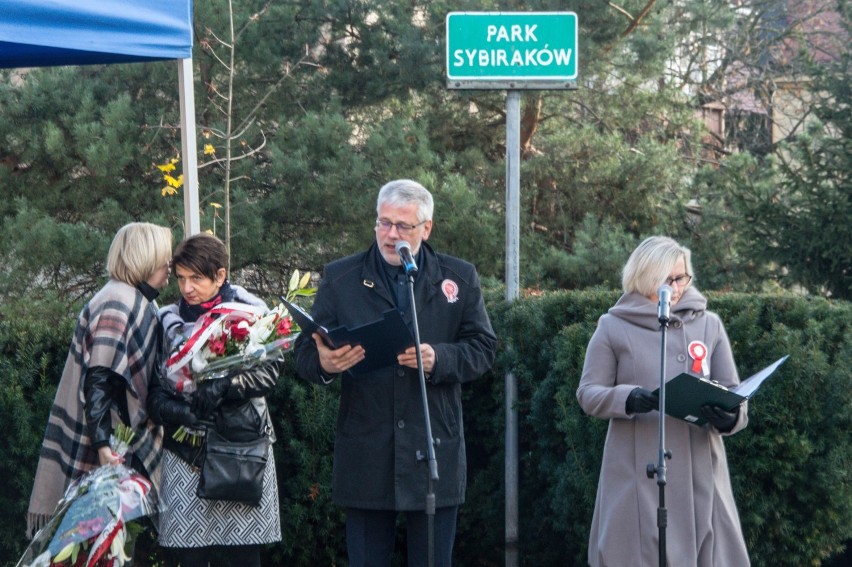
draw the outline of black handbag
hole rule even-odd
[[[239,442],[228,441],[214,430],[209,429],[206,436],[206,452],[202,463],[197,492],[198,497],[203,499],[222,500],[242,502],[255,506],[259,505],[263,491],[263,479],[267,461],[267,454],[270,442],[266,436],[251,441]]]
[[[269,433],[266,426],[268,422],[268,411],[264,403],[262,415],[250,398],[245,400],[227,401],[219,407],[214,416],[215,430],[226,433],[228,441],[254,441],[260,436]]]

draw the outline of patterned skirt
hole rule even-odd
[[[159,542],[162,547],[201,547],[217,545],[246,545],[270,543],[281,540],[278,490],[273,452],[270,445],[263,482],[264,488],[260,506],[253,506],[237,502],[201,499],[196,496],[199,474],[171,451],[164,450],[160,491]]]

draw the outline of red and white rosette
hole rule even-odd
[[[708,349],[702,341],[695,340],[688,344],[688,352],[693,361],[691,371],[696,374],[703,376],[709,375],[709,370],[707,362]]]
[[[457,283],[450,279],[445,279],[441,284],[441,289],[446,298],[449,303],[454,303],[458,301],[459,287]]]

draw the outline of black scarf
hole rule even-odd
[[[159,290],[155,289],[146,282],[140,282],[136,287],[143,295],[149,302],[153,302],[160,294]]]
[[[383,276],[386,286],[398,309],[405,319],[410,308],[410,300],[408,284],[408,278],[402,266],[393,266],[386,261],[377,247],[376,251],[377,261],[380,268],[380,272]],[[421,248],[416,255],[415,262],[421,268],[424,255]],[[415,281],[419,272],[414,273]]]
[[[217,294],[209,300],[196,305],[190,305],[182,298],[178,301],[179,313],[182,320],[186,322],[194,323],[200,317],[217,305],[228,302],[233,301],[236,293],[227,280],[226,280],[220,288]]]

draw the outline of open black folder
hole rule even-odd
[[[676,376],[666,383],[666,413],[696,425],[702,425],[707,421],[700,415],[700,407],[708,404],[730,411],[752,396],[766,379],[790,356],[786,355],[743,381],[736,387],[729,389],[714,381],[684,373]],[[659,395],[659,387],[654,393]]]
[[[329,330],[316,322],[305,310],[281,297],[281,300],[304,334],[310,335],[316,332],[321,336],[325,344],[331,348],[336,349],[346,345],[361,345],[365,350],[365,359],[350,369],[350,373],[355,375],[396,364],[397,356],[409,347],[414,345],[414,337],[397,309],[392,309],[383,313],[382,318],[353,328],[341,327]]]

